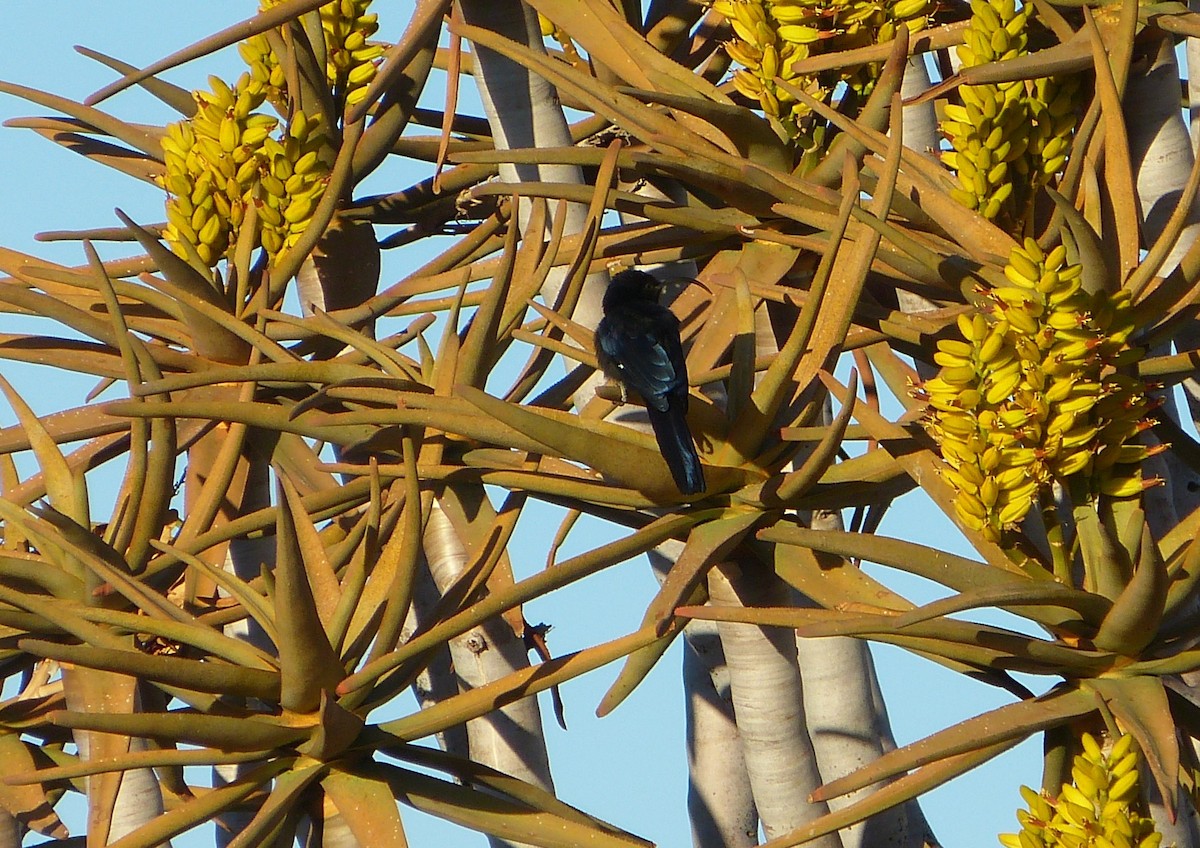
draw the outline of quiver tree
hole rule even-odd
[[[288,0],[143,70],[92,52],[120,78],[82,104],[7,82],[2,89],[56,114],[12,122],[164,191],[164,219],[57,235],[83,242],[78,267],[2,251],[4,310],[58,321],[62,334],[5,334],[0,355],[91,375],[110,393],[41,417],[4,383],[19,424],[3,431],[0,659],[17,695],[0,705],[8,842],[26,830],[66,837],[53,807],[66,792],[86,795],[90,842],[154,846],[213,818],[229,845],[272,845],[302,831],[344,845],[401,845],[402,803],[516,844],[645,844],[555,798],[534,695],[610,662],[623,662],[599,712],[615,710],[680,634],[690,633],[694,839],[701,845],[769,844],[912,845],[933,841],[913,799],[1037,733],[1047,741],[1041,792],[1027,790],[1018,844],[1194,844],[1195,716],[1195,445],[1165,395],[1193,375],[1195,166],[1157,181],[1155,151],[1183,125],[1170,105],[1153,122],[1128,118],[1159,89],[1178,102],[1171,40],[1198,25],[1182,7],[922,4],[682,3],[614,6],[595,0],[499,4],[420,3],[399,41],[381,44],[367,3]],[[702,284],[676,296],[691,376],[690,428],[700,436],[707,491],[681,497],[653,440],[594,378],[598,297],[610,266],[660,266],[667,277],[687,261]],[[650,551],[661,569],[661,588],[628,634],[529,665],[525,645],[542,646],[521,605]],[[895,749],[867,654],[851,638],[892,643],[1011,694],[1012,703]],[[874,532],[891,501],[917,488],[957,526],[975,556]],[[189,92],[163,80],[164,71],[236,43],[247,71]],[[514,568],[508,544],[518,523],[559,516],[543,572]],[[139,84],[177,114],[162,126],[130,122],[107,110],[108,95]],[[869,561],[944,585],[948,597],[920,607],[860,567]],[[359,185],[392,157],[428,163],[421,183],[370,196]],[[442,232],[455,240],[393,283],[381,278],[380,250],[411,251]],[[614,540],[558,558],[583,513],[620,528]],[[923,102],[935,101],[945,142],[939,155],[905,137]],[[489,121],[458,113],[454,93],[468,73],[479,82]],[[124,479],[110,496],[89,500],[92,470],[119,457]],[[1014,630],[969,619],[985,606],[1017,614],[1029,627]],[[416,106],[442,70],[450,74],[441,114]],[[943,79],[901,108],[920,71],[925,56]],[[104,260],[112,240],[136,242],[139,256]],[[215,789],[198,783],[188,764],[217,767]],[[19,452],[35,458],[34,473],[17,473]],[[396,707],[415,685],[419,708]]]

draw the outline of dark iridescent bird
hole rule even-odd
[[[688,376],[680,339],[679,322],[675,315],[657,300],[663,285],[649,274],[636,270],[626,270],[614,276],[606,289],[602,304],[604,315],[595,333],[598,361],[606,374],[639,394],[645,401],[649,419],[659,448],[681,493],[687,495],[703,492],[705,485],[702,468],[686,419],[688,404]]]

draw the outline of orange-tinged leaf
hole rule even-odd
[[[812,794],[815,799],[829,800],[937,761],[1002,744],[1013,744],[1033,734],[1091,713],[1095,710],[1095,701],[1091,693],[1075,688],[1053,690],[1039,698],[1006,705],[960,722],[923,739],[887,753],[875,761],[840,779],[827,783]]]
[[[1177,731],[1162,680],[1156,677],[1144,676],[1108,677],[1083,681],[1082,685],[1096,694],[1121,725],[1122,730],[1133,735],[1155,780],[1169,816],[1174,818],[1179,788],[1180,752]]]
[[[927,765],[871,793],[864,798],[818,819],[791,832],[762,844],[761,848],[790,848],[869,818],[873,815],[916,797],[984,763],[1014,746],[1016,742],[1010,741],[956,756]]]
[[[322,781],[322,789],[338,810],[361,848],[407,848],[408,844],[395,799],[387,782],[376,775],[363,774],[335,768]]]
[[[705,597],[704,578],[709,569],[731,553],[763,516],[757,512],[736,513],[702,524],[692,530],[683,550],[671,568],[658,593],[647,608],[642,626],[652,626],[658,637],[655,642],[631,654],[614,682],[604,696],[596,710],[598,716],[603,717],[616,708],[640,683],[669,646],[684,624],[673,613],[681,603],[702,603]]]
[[[275,777],[270,793],[249,822],[228,844],[228,848],[247,848],[259,844],[298,804],[304,791],[328,769],[325,764],[302,760],[305,765],[299,763]]]
[[[273,602],[275,623],[279,633],[277,644],[281,663],[282,687],[280,703],[284,708],[299,712],[313,712],[319,707],[323,690],[332,690],[344,676],[340,659],[331,646],[319,613],[313,585],[308,575],[309,565],[300,546],[296,526],[297,512],[307,518],[297,492],[286,477],[279,476],[277,502],[286,507],[278,510],[277,541]]]
[[[36,747],[20,740],[19,734],[5,733],[0,736],[0,774],[6,779],[0,782],[0,806],[24,825],[44,835],[59,839],[67,837],[68,831],[55,812],[52,804],[46,794],[46,786],[41,782],[32,782],[21,785],[10,784],[7,779],[22,773],[35,773],[39,763],[35,757]]]
[[[72,471],[54,439],[37,415],[4,377],[0,374],[0,389],[6,397],[20,425],[28,439],[45,479],[50,502],[54,507],[80,525],[90,527],[86,482],[82,474]]]
[[[506,797],[445,781],[407,769],[380,763],[364,763],[354,771],[358,774],[387,783],[395,798],[419,810],[504,839],[551,848],[578,848],[585,845],[600,848],[649,848],[649,843],[629,834],[609,830],[576,817],[567,817],[534,808]]]

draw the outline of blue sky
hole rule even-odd
[[[638,691],[612,715],[600,721],[592,712],[616,671],[608,667],[563,688],[571,730],[565,733],[548,721],[547,734],[558,791],[565,800],[666,847],[690,844],[685,808],[686,779],[682,699],[677,645]],[[70,49],[80,43],[141,66],[253,13],[254,3],[226,0],[192,3],[6,0],[6,25],[0,29],[0,78],[80,99],[112,78],[111,72]],[[116,205],[144,223],[162,220],[162,195],[157,190],[82,159],[25,130],[0,128],[0,244],[72,265],[85,261],[78,244],[36,244],[31,236],[38,231],[114,225]],[[1040,782],[1040,743],[1034,740],[925,798],[924,807],[937,835],[946,847],[995,845],[995,833],[1016,829],[1017,784]],[[965,679],[897,649],[876,647],[875,654],[897,737],[901,745],[1011,699],[1009,695]],[[644,562],[629,562],[529,607],[527,619],[552,623],[551,647],[559,653],[634,630],[656,586]],[[969,553],[951,524],[912,495],[902,499],[879,531]],[[0,368],[40,412],[80,404],[91,384],[69,379],[46,391],[45,372],[0,361]],[[540,569],[553,525],[524,523],[513,547],[518,572]],[[232,79],[243,69],[234,49],[210,60],[173,71],[167,78],[189,89],[202,86],[208,72]],[[425,820],[405,810],[412,845],[480,845],[480,838]],[[103,105],[128,120],[162,123],[173,117],[157,102],[133,90]],[[412,4],[377,4],[384,38],[398,37]],[[917,602],[933,599],[933,586],[887,573],[882,578]],[[0,118],[45,114],[46,110],[0,94]],[[383,284],[399,279],[414,260],[411,256],[385,256]],[[365,190],[372,192],[407,185],[399,168],[391,168]],[[603,528],[594,523],[575,529],[573,545],[599,544]],[[0,314],[0,332],[24,331],[11,318]],[[105,259],[125,253],[123,246],[101,245]],[[0,424],[11,424],[11,411],[0,408]],[[204,844],[184,837],[177,845]],[[92,496],[103,502],[103,487]]]

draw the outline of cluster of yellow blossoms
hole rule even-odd
[[[806,136],[812,129],[805,123],[810,111],[776,83],[777,77],[821,100],[827,100],[839,82],[845,82],[850,88],[863,93],[871,86],[878,67],[855,68],[842,75],[821,77],[797,74],[795,64],[817,53],[835,52],[891,40],[901,24],[915,33],[924,27],[932,5],[930,0],[894,0],[888,3],[877,0],[715,0],[712,7],[728,19],[736,36],[724,46],[729,56],[743,68],[734,74],[733,84],[741,94],[759,102],[766,116],[776,122],[791,139],[812,143]]]
[[[1131,443],[1132,438],[1152,424],[1146,417],[1152,403],[1143,384],[1116,369],[1136,361],[1142,352],[1126,343],[1133,329],[1127,292],[1090,294],[1081,290],[1082,266],[1068,264],[1062,245],[1045,254],[1031,238],[1014,250],[1005,271],[1009,285],[980,291],[991,312],[958,317],[959,339],[940,340],[935,360],[941,368],[937,376],[925,382],[921,393],[930,404],[925,424],[937,442],[947,466],[945,476],[956,490],[956,514],[962,523],[994,541],[1024,518],[1048,482],[1073,478],[1087,482],[1090,493],[1119,497],[1137,495],[1154,482],[1141,479],[1140,463],[1161,448]]]
[[[167,126],[162,145],[166,171],[159,181],[168,192],[165,238],[178,255],[212,266],[227,256],[251,205],[256,211],[258,241],[272,257],[291,246],[300,237],[325,189],[335,153],[332,134],[319,111],[294,109],[287,96],[284,71],[265,34],[258,34],[238,46],[250,69],[231,87],[217,77],[209,77],[210,90],[193,92],[197,107],[194,116]],[[366,43],[377,28],[376,16],[365,12],[371,0],[337,0],[320,8],[328,82],[340,106],[360,102],[375,74],[382,47]],[[280,114],[290,116],[285,128],[277,117],[256,111],[268,100]]]
[[[170,125],[162,143],[167,173],[162,182],[168,191],[166,239],[175,252],[186,259],[193,250],[204,265],[213,266],[227,254],[251,204],[256,208],[261,245],[273,256],[293,243],[303,230],[327,182],[332,153],[320,116],[297,112],[281,138],[272,137],[280,125],[276,117],[253,112],[265,99],[264,87],[245,73],[232,88],[216,77],[210,77],[211,92],[196,91],[197,112],[192,118]]]
[[[383,56],[383,46],[368,41],[378,30],[377,14],[367,12],[372,0],[335,0],[320,7],[319,12],[325,44],[325,58],[327,82],[339,103],[352,106],[361,101],[377,71],[376,60]],[[239,51],[255,79],[267,86],[267,98],[285,112],[284,73],[266,35],[258,34],[239,44]],[[278,5],[283,0],[263,0],[260,9],[265,10]]]
[[[1073,133],[1080,83],[1078,75],[958,87],[961,104],[945,105],[940,128],[953,149],[942,154],[943,161],[956,171],[959,185],[951,192],[958,201],[989,219],[997,219],[1005,209],[1019,219],[1037,186],[1045,184],[1063,168]],[[1027,53],[1027,30],[1032,8],[1028,3],[1018,9],[1015,0],[971,0],[972,17],[957,52],[964,68],[1012,59]]]
[[[1050,799],[1027,787],[1021,787],[1021,793],[1030,809],[1018,811],[1017,817],[1022,827],[1020,833],[1000,835],[1000,843],[1008,848],[1159,848],[1163,835],[1155,830],[1153,820],[1139,812],[1138,755],[1130,735],[1121,736],[1106,756],[1093,736],[1085,733],[1082,738],[1083,753],[1074,758],[1071,784],[1064,784],[1057,799]]]

